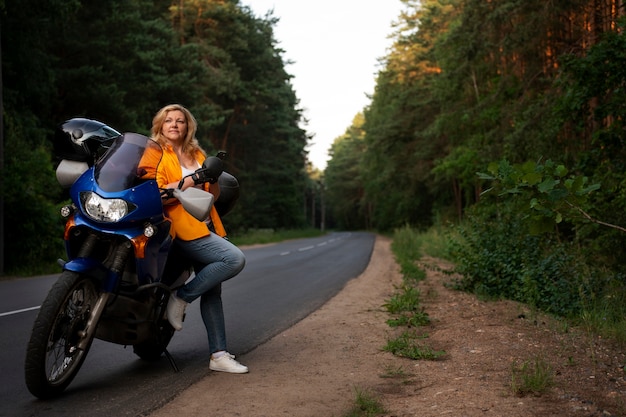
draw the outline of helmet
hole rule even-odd
[[[219,215],[224,216],[232,210],[240,195],[239,184],[238,180],[232,175],[224,171],[221,174],[218,179],[218,183],[220,187],[220,194],[214,205]]]
[[[85,162],[91,164],[108,149],[113,141],[122,134],[101,122],[94,120],[83,118],[73,118],[66,121],[57,128],[54,135],[53,144],[55,155],[61,159],[66,159]]]

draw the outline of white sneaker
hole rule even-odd
[[[179,298],[173,293],[170,296],[167,306],[166,314],[169,322],[175,330],[180,331],[182,328],[182,322],[184,318],[184,314],[186,307],[188,303]]]
[[[211,357],[209,366],[210,370],[217,371],[242,374],[243,373],[248,373],[248,368],[235,360],[233,355],[227,352],[218,358]]]

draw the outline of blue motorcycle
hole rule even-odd
[[[42,399],[52,398],[61,394],[76,376],[95,338],[122,345],[132,346],[135,354],[144,360],[155,361],[165,354],[176,371],[176,364],[166,349],[175,332],[164,315],[170,292],[188,279],[192,272],[191,264],[173,250],[169,219],[163,215],[162,199],[176,197],[190,213],[200,220],[207,219],[214,201],[212,194],[193,187],[184,191],[159,189],[156,180],[156,168],[163,154],[160,145],[145,136],[133,133],[122,134],[98,121],[77,118],[65,122],[58,130],[54,142],[55,154],[61,159],[56,171],[58,181],[69,189],[70,203],[62,208],[61,213],[65,220],[64,240],[68,261],[60,261],[63,271],[44,300],[34,323],[27,349],[25,368],[26,385],[33,395]],[[202,169],[222,172],[218,181],[223,190],[216,208],[222,216],[231,209],[238,196],[238,182],[232,175],[222,171],[221,157],[208,157]]]

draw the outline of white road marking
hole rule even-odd
[[[0,313],[0,317],[12,315],[24,312],[35,310],[40,308],[40,306],[35,306],[37,307],[33,307],[17,310],[11,311],[3,313]]]

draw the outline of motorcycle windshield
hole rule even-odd
[[[131,188],[147,180],[155,180],[157,168],[162,156],[162,149],[156,142],[145,136],[133,133],[126,133],[116,140],[103,157],[96,162],[94,172],[95,179],[101,189],[108,192],[117,192]]]

